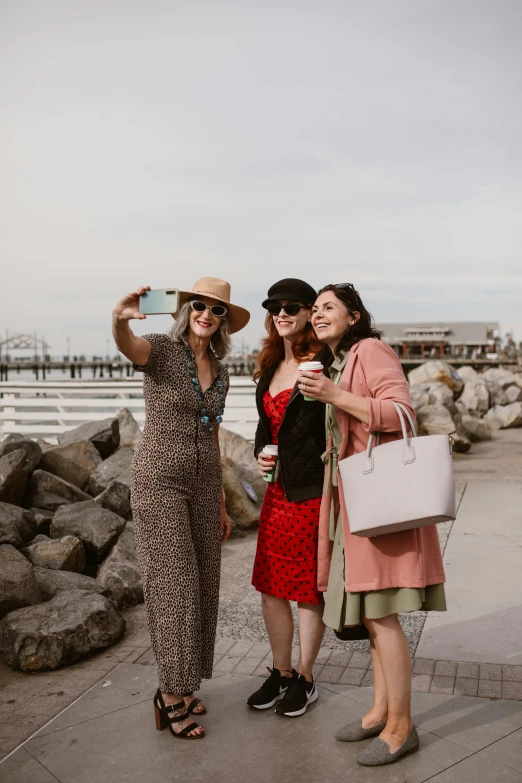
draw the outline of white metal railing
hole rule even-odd
[[[141,378],[116,381],[82,381],[0,382],[0,434],[18,433],[33,437],[42,437],[55,442],[56,436],[83,423],[103,419],[115,413],[122,407],[129,408],[140,426],[144,425],[145,415]],[[249,440],[253,440],[257,423],[257,414],[255,402],[255,385],[249,377],[231,377],[223,423],[226,428],[238,433]]]

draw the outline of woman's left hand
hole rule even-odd
[[[304,371],[299,373],[298,378],[298,385],[299,389],[303,395],[325,403],[329,403],[334,404],[339,390],[337,386],[327,377],[322,373],[316,373]]]
[[[231,523],[226,511],[223,507],[221,510],[221,543],[225,542],[229,537],[231,532]]]

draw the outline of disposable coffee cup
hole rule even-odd
[[[304,371],[316,373],[323,373],[323,364],[318,361],[309,361],[307,362],[302,362],[299,366],[299,370],[300,372]],[[308,397],[303,394],[304,401],[318,401],[314,398]]]
[[[264,480],[269,483],[273,483],[277,480],[279,473],[278,446],[274,444],[270,444],[265,446],[262,450],[265,455],[269,455],[267,460],[273,463],[272,469],[266,472],[264,476]]]

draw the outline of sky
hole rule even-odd
[[[270,284],[286,276],[300,277],[318,288],[330,282],[353,282],[377,321],[497,320],[522,341],[522,4],[517,0],[241,0],[145,0],[3,0],[0,6],[0,244],[1,281],[0,342],[6,330],[44,334],[54,355],[64,355],[69,337],[72,353],[106,353],[113,304],[137,285],[191,289],[196,279],[207,274],[231,281],[233,301],[252,310],[251,323],[235,340],[255,348],[262,334],[264,313],[260,305]],[[152,317],[133,325],[138,334],[168,329],[170,317]]]

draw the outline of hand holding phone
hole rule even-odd
[[[179,308],[179,289],[175,288],[151,290],[149,287],[140,295],[139,304],[139,311],[142,315],[165,314],[171,314],[176,313]]]
[[[126,320],[137,319],[142,320],[146,318],[146,314],[141,314],[139,309],[140,301],[140,297],[150,291],[150,286],[141,286],[133,292],[127,294],[119,300],[113,310],[113,315],[122,320]]]

